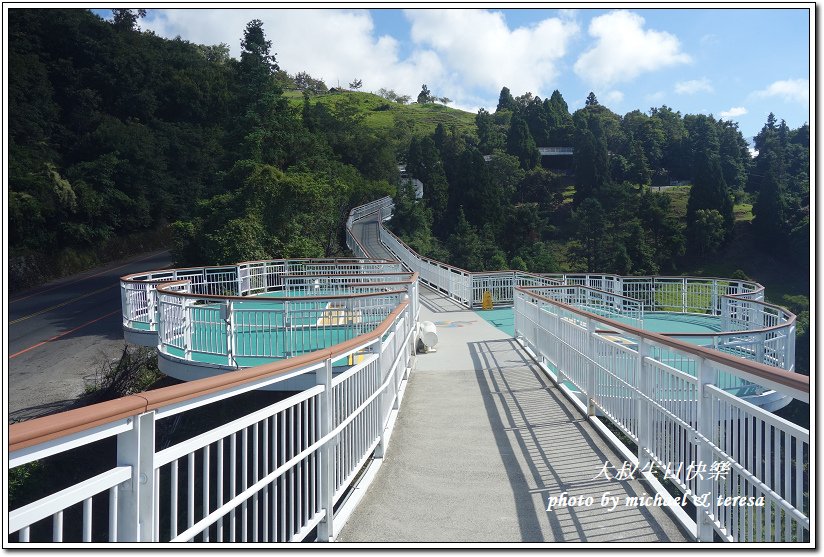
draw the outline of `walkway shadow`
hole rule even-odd
[[[619,470],[624,461],[605,444],[597,432],[523,351],[513,338],[468,343],[477,379],[491,426],[513,490],[523,541],[591,542],[632,541],[646,542],[685,541],[686,537],[671,517],[660,508],[624,506],[626,496],[635,497],[646,493],[639,481],[619,481],[596,477],[608,461]],[[593,496],[593,506],[575,506],[546,511],[547,496],[564,493],[570,496]],[[605,491],[620,497],[621,504],[611,512],[601,506],[600,500]]]
[[[91,397],[82,396],[79,398],[68,399],[51,402],[22,409],[9,413],[8,420],[9,424],[25,421],[82,407],[95,402]]]
[[[430,287],[425,286],[419,283],[421,287],[419,300],[421,305],[434,313],[452,313],[458,311],[470,311],[469,309],[453,300],[444,294]]]

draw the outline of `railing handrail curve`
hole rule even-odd
[[[583,285],[572,284],[570,285],[558,285],[536,286],[525,286],[520,288],[526,288],[532,290],[553,290],[567,288],[579,288],[608,295],[614,297],[631,301],[635,303],[640,303],[640,300],[623,295],[596,288]]]
[[[322,362],[330,358],[335,359],[353,348],[377,339],[389,329],[396,318],[408,305],[410,301],[404,300],[373,330],[333,346],[283,360],[191,381],[76,409],[14,424],[9,427],[9,453],[23,449],[137,414],[150,411],[173,403],[177,403],[289,372],[300,367]]]
[[[686,352],[698,357],[711,360],[755,377],[771,381],[801,394],[800,400],[809,400],[809,377],[800,374],[779,369],[775,367],[726,354],[720,351],[707,349],[697,345],[680,341],[661,334],[624,324],[608,318],[595,315],[575,307],[532,292],[530,287],[516,287],[516,290],[539,299],[544,302],[559,306],[566,310],[586,318],[591,318],[618,329],[678,350]]]
[[[213,265],[159,269],[127,274],[120,277],[119,281],[130,283],[142,283],[147,281],[134,278],[141,276],[146,276],[154,274],[197,271],[218,270],[236,270],[243,266],[259,264],[273,264],[293,262],[302,263],[331,264],[329,265],[342,264],[363,264],[388,265],[397,264],[397,261],[385,259],[371,259],[365,262],[363,258],[285,258],[283,259],[273,259],[249,261],[226,265]]]
[[[256,302],[267,303],[276,303],[286,301],[291,302],[306,301],[329,300],[356,298],[376,297],[392,294],[406,294],[405,290],[379,292],[380,293],[367,293],[321,296],[300,296],[264,297],[257,296],[253,297],[230,295],[200,294],[181,291],[172,291],[168,289],[176,285],[184,284],[188,284],[192,281],[184,280],[168,281],[155,285],[155,289],[159,292],[169,295],[178,296],[183,298],[242,301],[248,302],[252,300]],[[404,282],[394,284],[410,284],[414,281]],[[394,283],[372,283],[375,284],[392,284]]]

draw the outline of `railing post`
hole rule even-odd
[[[796,325],[792,324],[786,332],[786,337],[784,340],[784,353],[785,357],[784,364],[784,369],[791,371],[795,371],[795,360],[796,338]]]
[[[586,322],[587,326],[587,356],[588,360],[587,389],[587,416],[595,416],[596,377],[595,350],[595,330],[593,320],[588,317]]]
[[[561,336],[563,326],[560,310],[556,305],[552,314],[555,330],[555,346],[554,355],[556,363],[557,373],[557,381],[560,386],[565,380],[564,370],[566,366],[565,349],[566,343],[566,339],[562,339]]]
[[[417,320],[417,304],[418,302],[415,290],[416,283],[410,283],[407,287],[407,294],[409,301],[410,306],[412,310],[411,314],[415,316],[415,320]]]
[[[400,322],[406,320],[406,318],[399,316],[395,321],[393,325],[393,344],[392,357],[391,361],[394,363],[402,349],[404,339],[399,336],[404,332],[398,326]],[[398,410],[400,402],[398,395],[400,384],[405,366],[405,362],[403,359],[398,361],[398,368],[392,372],[394,377],[393,386],[393,399],[392,410]]]
[[[289,309],[290,303],[286,300],[283,305],[284,340],[284,357],[292,357],[292,334],[293,332],[291,327]]]
[[[758,339],[755,344],[756,356],[756,361],[763,364],[765,357],[765,345],[766,333],[762,332],[763,333],[758,333],[757,337]]]
[[[718,304],[718,281],[713,278],[712,285],[712,315],[718,315],[719,311]]]
[[[652,406],[647,397],[652,397],[651,386],[650,369],[646,359],[649,355],[649,346],[644,338],[639,338],[638,347],[638,364],[637,387],[640,394],[637,399],[637,410],[638,436],[637,453],[639,464],[639,468],[644,469],[650,462],[650,453],[652,441],[653,419]]]
[[[154,420],[154,411],[132,417],[133,428],[117,436],[117,466],[131,466],[132,477],[118,487],[117,508],[117,542],[146,542],[157,541],[158,532],[154,532],[154,493],[155,489],[154,458],[155,441]]]
[[[233,303],[231,300],[227,300],[225,304],[220,307],[226,313],[223,315],[226,325],[227,357],[228,365],[233,365],[235,361],[235,339],[234,328]]]
[[[682,309],[681,313],[686,313],[687,301],[687,280],[685,277],[682,281],[682,290],[681,294],[682,302]]]
[[[150,283],[146,285],[147,291],[147,311],[149,319],[149,330],[156,330],[157,328],[158,317],[157,312],[157,296],[158,292],[154,283]],[[128,317],[131,317],[131,312]]]
[[[718,371],[706,362],[704,358],[698,358],[696,365],[696,376],[698,380],[695,423],[698,435],[696,438],[698,465],[704,464],[709,471],[713,458],[713,453],[707,443],[702,438],[712,441],[715,424],[713,425],[709,391],[705,386],[717,384],[718,378]],[[696,517],[698,541],[707,542],[712,542],[714,538],[712,520],[708,507],[696,507],[698,512]],[[700,497],[712,492],[713,480],[709,474],[697,474],[696,479],[696,495]]]
[[[334,454],[336,439],[327,440],[319,450],[319,485],[321,505],[325,512],[325,517],[317,526],[317,541],[330,542],[334,536],[333,517],[334,487]],[[323,438],[333,430],[333,413],[332,362],[331,357],[326,359],[324,366],[316,370],[316,384],[324,386],[324,390],[319,398],[318,411],[319,438]]]
[[[384,392],[378,395],[379,433],[379,441],[374,454],[375,458],[382,458],[385,456],[386,446],[385,432],[386,418],[388,414],[386,406],[386,393],[384,389]],[[378,385],[384,382],[386,371],[388,371],[383,368],[391,366],[392,361],[391,357],[385,357],[383,341],[379,336],[373,346],[377,345],[378,354],[377,363],[379,372]]]
[[[730,300],[725,296],[721,296],[721,308],[720,312],[721,328],[722,331],[729,331],[731,326],[730,311]]]
[[[191,308],[188,298],[184,297],[182,304],[184,339],[184,357],[187,361],[191,359],[192,343],[192,335],[193,320],[190,314]]]

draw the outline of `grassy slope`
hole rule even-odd
[[[414,135],[432,134],[438,124],[442,123],[447,130],[454,125],[460,133],[469,133],[475,136],[475,114],[456,109],[440,104],[431,104],[423,105],[413,104],[403,105],[389,101],[371,93],[363,92],[344,91],[309,97],[311,103],[320,102],[331,108],[346,98],[356,98],[362,111],[365,115],[365,124],[375,129],[390,130],[394,127],[396,118],[407,120],[412,126]],[[303,100],[302,92],[297,91],[287,91],[283,94],[293,106],[302,106]]]

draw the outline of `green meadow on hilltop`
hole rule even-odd
[[[395,129],[399,122],[408,127],[412,135],[430,135],[440,123],[447,129],[455,128],[458,133],[476,135],[475,114],[456,109],[437,103],[418,104],[414,102],[408,105],[390,101],[373,93],[343,90],[334,91],[309,96],[309,103],[314,104],[319,103],[327,106],[333,113],[345,104],[356,108],[365,125],[375,130],[388,131]],[[284,94],[291,106],[301,107],[304,101],[303,92],[295,90],[287,90]]]

